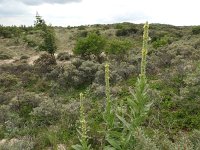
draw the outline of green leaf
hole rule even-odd
[[[103,150],[116,150],[116,149],[110,146],[105,146]]]
[[[122,117],[118,115],[116,115],[121,122],[129,129],[130,128],[130,124]]]
[[[120,139],[122,135],[121,132],[115,131],[108,131],[109,136],[114,137]]]
[[[72,148],[76,150],[83,150],[82,146],[77,144],[76,145],[72,145]]]
[[[109,143],[111,145],[116,149],[121,150],[120,143],[119,145],[120,142],[115,140],[115,139],[108,137],[106,139]]]

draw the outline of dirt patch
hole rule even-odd
[[[27,62],[29,65],[33,65],[35,60],[36,60],[41,56],[37,55],[35,56],[33,56],[28,59]]]

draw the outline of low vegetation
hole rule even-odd
[[[0,149],[7,150],[19,150],[24,149],[28,150],[55,149],[85,149],[145,150],[178,150],[200,149],[200,119],[199,106],[200,88],[199,80],[200,68],[199,64],[200,54],[199,26],[178,27],[169,25],[155,24],[145,24],[143,32],[142,24],[121,23],[110,25],[97,25],[74,27],[50,27],[38,14],[34,27],[18,26],[9,27],[0,26],[0,81]],[[33,54],[39,57],[31,65],[29,62]]]

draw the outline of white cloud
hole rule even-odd
[[[21,22],[28,24],[33,24],[34,16],[37,10],[46,21],[55,25],[60,25],[64,26],[71,25],[94,24],[101,23],[129,22],[140,23],[144,22],[147,20],[151,23],[161,23],[177,25],[200,25],[200,9],[198,8],[200,4],[199,0],[136,0],[83,0],[78,3],[54,4],[44,3],[40,5],[32,5],[34,6],[27,5],[23,16],[29,16],[30,19],[23,17],[17,16],[17,17],[5,15],[0,18],[0,25],[2,18],[9,24],[18,24]],[[65,1],[77,1],[75,0],[53,0],[50,2],[54,3],[56,1],[61,3]],[[11,0],[8,4],[12,4],[15,0]],[[13,23],[8,20],[13,17]],[[16,13],[20,11],[19,9],[16,9]],[[43,2],[49,1],[51,0],[43,0]],[[29,1],[27,0],[20,0],[23,1]],[[16,21],[17,20],[24,20],[22,21]],[[21,3],[21,8],[23,8]],[[2,0],[0,0],[1,4]],[[9,15],[9,8],[8,13]]]

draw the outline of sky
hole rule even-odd
[[[56,26],[74,26],[96,24],[108,24],[126,22],[139,23],[143,23],[147,21],[151,23],[155,23],[168,24],[179,26],[192,25],[200,25],[200,0],[0,0],[0,24],[7,25],[33,25],[34,23],[36,12],[38,12],[47,23]]]

